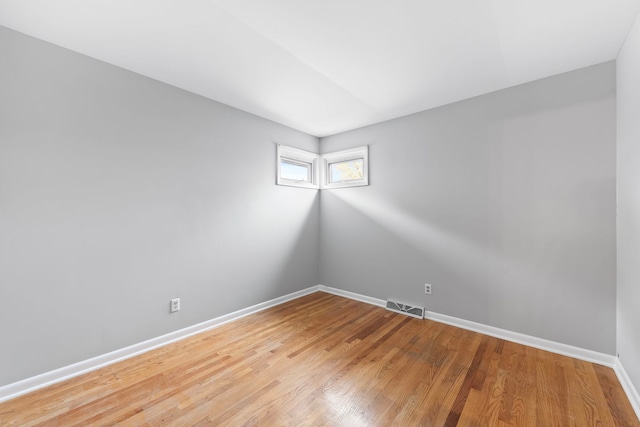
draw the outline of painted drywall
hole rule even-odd
[[[318,254],[319,200],[317,191],[275,185],[275,142],[315,151],[319,150],[317,138],[110,65],[0,27],[0,247],[0,338],[0,386],[139,342],[261,302],[318,284]],[[169,299],[181,297],[182,311],[169,314]]]
[[[391,298],[426,306],[426,310],[613,355],[616,347],[615,118],[615,63],[609,62],[485,95],[424,112],[321,139],[321,153],[369,144],[370,186],[321,192],[321,245],[320,278],[322,284],[382,299]],[[433,294],[426,297],[423,283],[433,284]]]
[[[640,391],[640,20],[637,19],[617,59],[617,203],[618,207],[617,228],[617,342],[620,360],[636,389]]]

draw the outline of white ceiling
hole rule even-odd
[[[33,36],[224,103],[317,136],[324,136],[409,114],[563,72],[615,59],[626,35],[640,9],[640,0],[325,0],[317,1],[291,0],[0,0],[0,24]]]

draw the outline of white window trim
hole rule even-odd
[[[276,180],[277,185],[316,189],[319,189],[319,155],[314,153],[299,149],[278,144],[277,145],[277,182]],[[283,159],[299,163],[309,164],[311,169],[310,172],[310,182],[299,180],[294,180],[283,178],[281,175],[281,171],[280,164]]]
[[[355,148],[320,155],[320,157],[322,164],[321,189],[331,189],[351,187],[361,186],[365,186],[369,185],[368,172],[368,146],[363,146]],[[357,159],[363,159],[363,179],[357,180],[352,180],[337,182],[330,182],[330,165],[332,164]]]
[[[365,186],[369,185],[368,154],[368,146],[364,146],[320,155],[307,151],[295,148],[277,144],[276,185],[316,189],[333,189],[350,187]],[[330,177],[330,173],[329,169],[331,164],[358,159],[363,159],[363,179],[337,182],[329,182]],[[310,175],[311,182],[287,179],[281,176],[281,164],[282,160],[287,160],[293,163],[309,164],[311,168]]]

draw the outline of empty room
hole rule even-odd
[[[143,1],[0,0],[0,426],[246,426],[640,426],[640,0],[322,1],[265,0]]]

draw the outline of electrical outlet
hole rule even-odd
[[[425,284],[425,294],[426,294],[430,295],[432,292],[432,285],[430,284]]]
[[[171,313],[176,312],[180,310],[180,298],[174,298],[176,299],[172,299],[170,303],[170,311]]]

